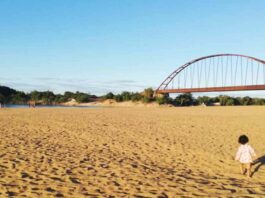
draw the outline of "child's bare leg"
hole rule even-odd
[[[244,164],[240,164],[240,166],[241,174],[245,174],[245,168]]]
[[[249,164],[246,164],[247,172],[247,176],[250,177],[251,177],[251,163],[247,163]]]

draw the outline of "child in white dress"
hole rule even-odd
[[[251,177],[251,165],[253,161],[253,157],[257,156],[256,155],[254,150],[248,143],[249,140],[247,136],[245,135],[241,135],[238,140],[238,142],[242,145],[240,145],[236,154],[235,160],[239,161],[240,163],[240,167],[242,175],[243,173],[244,175],[246,170],[247,172],[247,176],[250,177]]]

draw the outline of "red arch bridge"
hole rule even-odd
[[[209,92],[237,91],[258,90],[265,90],[265,61],[260,59],[249,56],[236,54],[217,54],[199,58],[191,61],[181,66],[167,77],[156,90],[156,94],[179,93]]]

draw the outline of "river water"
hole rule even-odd
[[[55,105],[36,105],[35,109],[36,108],[100,108],[96,106],[71,106]],[[17,105],[11,104],[13,105],[5,105],[5,108],[29,108],[29,106],[27,105]]]

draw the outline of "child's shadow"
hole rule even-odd
[[[256,172],[258,172],[261,166],[265,165],[265,155],[264,155],[260,157],[253,162],[253,166],[256,166],[253,171],[252,173],[252,177]]]

